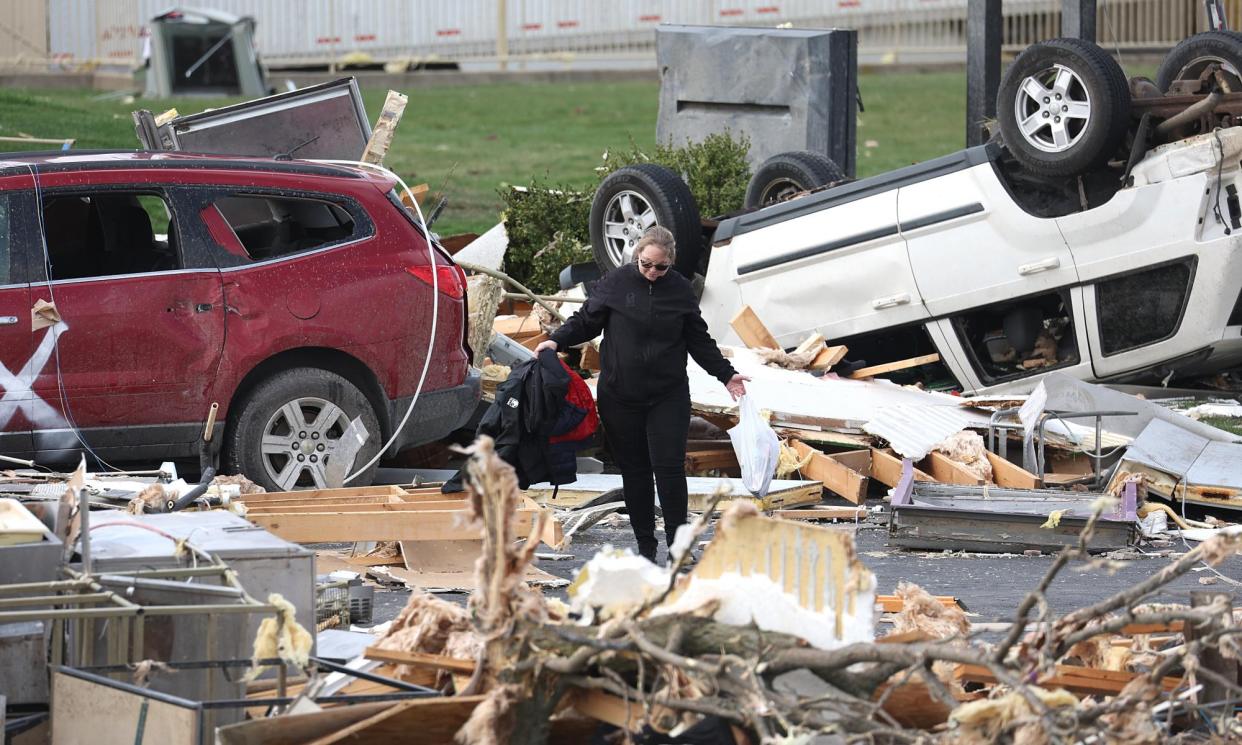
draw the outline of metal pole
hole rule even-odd
[[[501,71],[506,71],[508,67],[507,10],[507,0],[497,0],[497,21],[496,54],[499,61],[499,66]]]
[[[996,100],[999,88],[1001,72],[1001,51],[1003,32],[1002,0],[969,0],[967,28],[968,43],[966,145],[971,147],[983,144],[986,140],[984,123],[996,116]]]
[[[1063,37],[1077,38],[1094,43],[1097,39],[1096,27],[1097,11],[1097,0],[1062,0],[1062,16],[1061,33]]]
[[[89,494],[85,487],[79,489],[79,518],[81,547],[82,569],[83,575],[88,577],[92,573],[90,535],[90,513]]]

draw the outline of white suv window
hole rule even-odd
[[[1193,276],[1193,261],[1184,261],[1096,282],[1095,291],[1102,354],[1107,356],[1168,339],[1176,333],[1181,321]]]
[[[952,322],[977,372],[986,385],[1037,374],[1079,363],[1080,359],[1068,295],[1061,292],[1050,292],[1014,301],[976,308],[953,317]]]

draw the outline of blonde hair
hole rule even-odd
[[[645,247],[652,245],[662,248],[667,254],[669,263],[675,263],[676,257],[676,246],[673,234],[667,229],[658,225],[654,225],[646,230],[636,245],[633,254],[635,264]]]

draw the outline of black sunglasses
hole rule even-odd
[[[665,271],[669,269],[671,265],[667,263],[656,263],[644,259],[640,259],[639,262],[643,269],[651,269],[653,268],[659,271]]]

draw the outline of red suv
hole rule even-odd
[[[433,264],[421,229],[399,200],[393,180],[365,170],[303,162],[169,153],[81,152],[0,156],[0,453],[51,462],[75,461],[84,448],[105,459],[166,459],[195,455],[210,405],[217,401],[224,429],[223,471],[244,474],[270,490],[324,486],[325,466],[350,420],[360,416],[370,436],[354,462],[361,467],[389,439],[414,397],[433,330],[431,362],[413,413],[388,453],[441,438],[469,420],[479,399],[479,374],[468,362],[464,274],[437,245]],[[34,312],[39,301],[54,304],[55,312]],[[372,469],[351,483],[370,483]],[[431,322],[434,301],[439,303],[436,329]],[[433,271],[440,293],[433,298]]]

